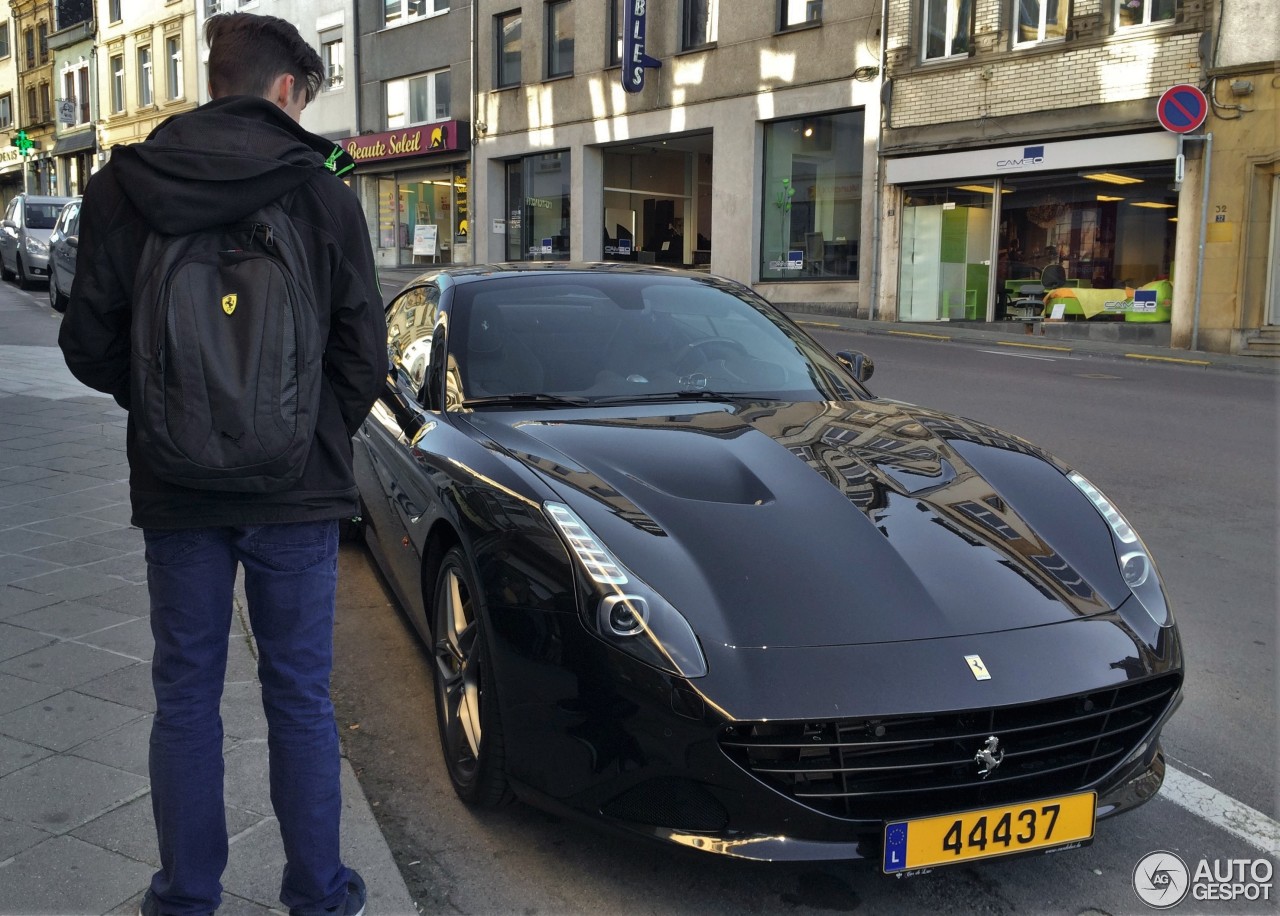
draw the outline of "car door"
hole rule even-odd
[[[78,201],[72,201],[63,208],[51,233],[49,242],[51,278],[63,295],[69,294],[74,275],[76,250],[75,246],[78,242],[78,221],[80,205]]]
[[[23,201],[22,195],[18,195],[10,201],[6,208],[0,230],[0,262],[8,272],[16,268],[16,257],[18,234],[18,226],[16,221]]]
[[[411,607],[421,600],[420,548],[425,536],[424,525],[438,514],[438,501],[430,484],[429,472],[420,460],[419,440],[440,422],[437,417],[421,405],[420,397],[427,371],[440,297],[439,288],[431,283],[405,289],[387,308],[388,346],[388,375],[383,392],[357,435],[357,471],[370,523],[396,589]]]

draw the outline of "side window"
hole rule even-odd
[[[19,198],[15,198],[10,201],[6,208],[4,216],[4,220],[13,220],[15,216],[15,212],[19,202]]]
[[[80,210],[81,208],[79,203],[73,205],[65,231],[68,236],[78,236]]]
[[[413,288],[402,293],[392,305],[388,313],[388,360],[397,381],[407,387],[415,398],[421,391],[430,361],[430,349],[438,310],[439,290],[433,284]]]

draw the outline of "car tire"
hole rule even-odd
[[[24,267],[21,257],[16,258],[16,269],[17,281],[20,288],[24,290],[28,290],[32,288],[33,284]]]
[[[465,552],[458,546],[448,551],[440,564],[432,594],[434,677],[438,730],[444,761],[457,795],[468,805],[479,808],[493,808],[505,803],[512,798],[505,770],[505,742],[485,630],[479,606],[479,592]]]
[[[56,282],[56,278],[51,269],[49,283],[49,299],[51,308],[55,311],[61,313],[65,312],[68,302],[67,297],[63,296],[59,291]]]
[[[2,257],[0,257],[0,279],[6,281],[10,281],[14,279],[14,273],[8,269],[4,262]]]

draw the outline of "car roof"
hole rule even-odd
[[[429,282],[438,278],[447,278],[446,282],[462,284],[504,277],[518,277],[531,278],[537,275],[552,276],[606,274],[611,275],[656,276],[704,281],[712,278],[706,271],[688,271],[665,267],[617,262],[534,261],[530,262],[506,262],[466,266],[444,267],[422,273],[408,282],[406,286]]]
[[[28,203],[65,203],[69,202],[74,198],[68,197],[63,197],[26,194],[20,196]]]

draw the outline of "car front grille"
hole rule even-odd
[[[1176,696],[1182,677],[1172,674],[1089,693],[1027,705],[925,715],[819,721],[740,722],[724,727],[719,739],[722,750],[733,761],[770,786],[812,808],[834,816],[862,820],[896,819],[999,804],[1084,790],[1125,760],[1163,717]],[[982,777],[981,751],[996,737],[999,765]]]

